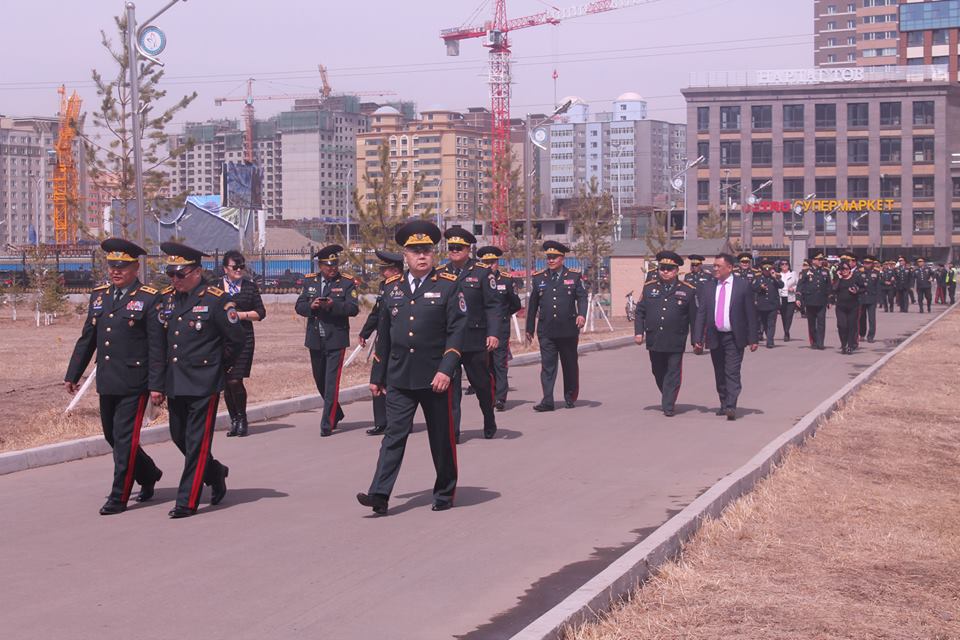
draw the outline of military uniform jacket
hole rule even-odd
[[[869,270],[862,268],[858,272],[863,288],[863,292],[860,297],[860,304],[873,304],[878,302],[882,283],[882,275],[875,269]]]
[[[467,308],[467,328],[464,336],[462,352],[486,351],[486,338],[491,336],[499,337],[501,327],[501,303],[497,293],[495,276],[490,268],[474,260],[468,260],[457,275],[453,263],[447,263],[441,268],[441,272],[457,277],[460,289],[465,299]]]
[[[911,288],[913,284],[913,271],[908,267],[898,267],[894,269],[894,285],[896,289],[903,290]]]
[[[413,294],[406,273],[388,278],[385,282],[378,323],[374,358],[370,380],[372,384],[408,389],[430,389],[435,373],[440,372],[452,377],[460,362],[468,312],[467,299],[460,293],[458,279],[451,274],[433,270]]]
[[[305,346],[310,349],[332,351],[346,348],[350,344],[349,327],[349,318],[359,314],[358,296],[353,279],[339,273],[330,280],[321,285],[321,274],[309,274],[305,277],[302,291],[295,304],[296,313],[308,319],[305,335]],[[332,306],[329,310],[311,309],[313,299],[325,297],[332,299]]]
[[[894,288],[894,279],[895,277],[894,270],[889,268],[885,268],[880,271],[881,285],[882,289],[886,290],[890,290]]]
[[[828,304],[828,299],[831,289],[831,279],[829,271],[823,268],[817,269],[811,268],[802,275],[798,284],[798,292],[802,298],[803,304],[814,306],[823,306]]]
[[[915,285],[917,289],[928,289],[932,287],[932,281],[935,277],[934,270],[928,266],[923,266],[925,267],[915,269],[914,273],[915,279]]]
[[[696,289],[691,283],[676,281],[667,285],[659,278],[644,285],[642,299],[637,303],[635,321],[635,335],[644,335],[647,349],[653,351],[682,353],[685,349],[688,337],[691,333],[696,316]]]
[[[526,332],[532,334],[536,326],[537,335],[549,338],[575,337],[580,333],[576,323],[577,316],[586,316],[588,296],[582,282],[580,273],[564,267],[555,272],[548,269],[534,274],[532,281],[532,290],[528,305],[526,320]]]
[[[97,356],[96,386],[98,393],[105,395],[137,395],[148,390],[164,392],[164,369],[163,328],[156,320],[159,295],[157,290],[135,281],[118,302],[114,302],[115,288],[111,285],[101,285],[92,291],[84,324],[70,360],[65,380],[77,384],[96,350]]]
[[[698,273],[688,272],[683,277],[683,281],[694,286],[695,288],[706,282],[714,280],[714,276],[702,270]]]
[[[360,337],[365,340],[369,339],[376,329],[379,321],[379,316],[384,287],[384,282],[380,282],[378,293],[375,303],[359,333]]]
[[[755,278],[756,303],[757,309],[761,311],[770,311],[778,309],[780,304],[780,298],[779,289],[783,288],[783,283],[781,279],[761,274]]]
[[[202,282],[188,294],[178,294],[171,286],[164,290],[158,309],[157,320],[164,330],[164,345],[166,358],[165,391],[168,396],[208,396],[222,391],[224,386],[224,374],[233,364],[244,347],[245,333],[240,324],[235,305],[222,290]]]
[[[495,292],[497,298],[500,306],[499,318],[500,322],[500,333],[498,337],[502,340],[509,339],[510,333],[510,318],[518,311],[522,308],[522,303],[515,289],[515,282],[512,277],[496,271],[494,275],[496,285]]]

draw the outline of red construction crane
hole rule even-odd
[[[447,47],[447,56],[459,56],[459,44],[461,40],[484,37],[483,46],[490,49],[488,82],[490,87],[492,119],[492,162],[493,184],[491,198],[491,214],[495,244],[505,248],[509,225],[509,175],[510,159],[508,155],[510,108],[510,88],[511,82],[509,33],[515,30],[548,24],[558,25],[565,20],[658,1],[654,0],[598,0],[585,4],[561,9],[553,8],[531,15],[518,18],[507,19],[506,0],[494,0],[494,18],[480,26],[464,26],[442,30],[440,35]]]

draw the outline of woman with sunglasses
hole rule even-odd
[[[231,427],[227,434],[228,437],[238,436],[244,437],[249,433],[246,413],[247,397],[244,381],[250,375],[255,345],[253,322],[265,319],[266,313],[258,287],[251,279],[245,278],[245,258],[239,251],[231,250],[224,254],[222,262],[224,272],[222,289],[235,304],[245,336],[244,347],[231,370],[227,373],[224,394],[231,421]]]

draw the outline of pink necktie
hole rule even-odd
[[[725,293],[725,289],[726,281],[721,281],[720,286],[720,290],[715,313],[715,323],[717,330],[721,329],[724,325]]]

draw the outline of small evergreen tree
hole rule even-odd
[[[698,223],[698,234],[700,238],[709,239],[717,239],[726,237],[726,221],[713,206],[708,208],[706,217]]]
[[[651,214],[651,220],[644,238],[649,254],[651,257],[664,250],[671,251],[675,250],[679,246],[679,241],[673,238],[667,229],[668,213],[662,210],[658,210]]]

